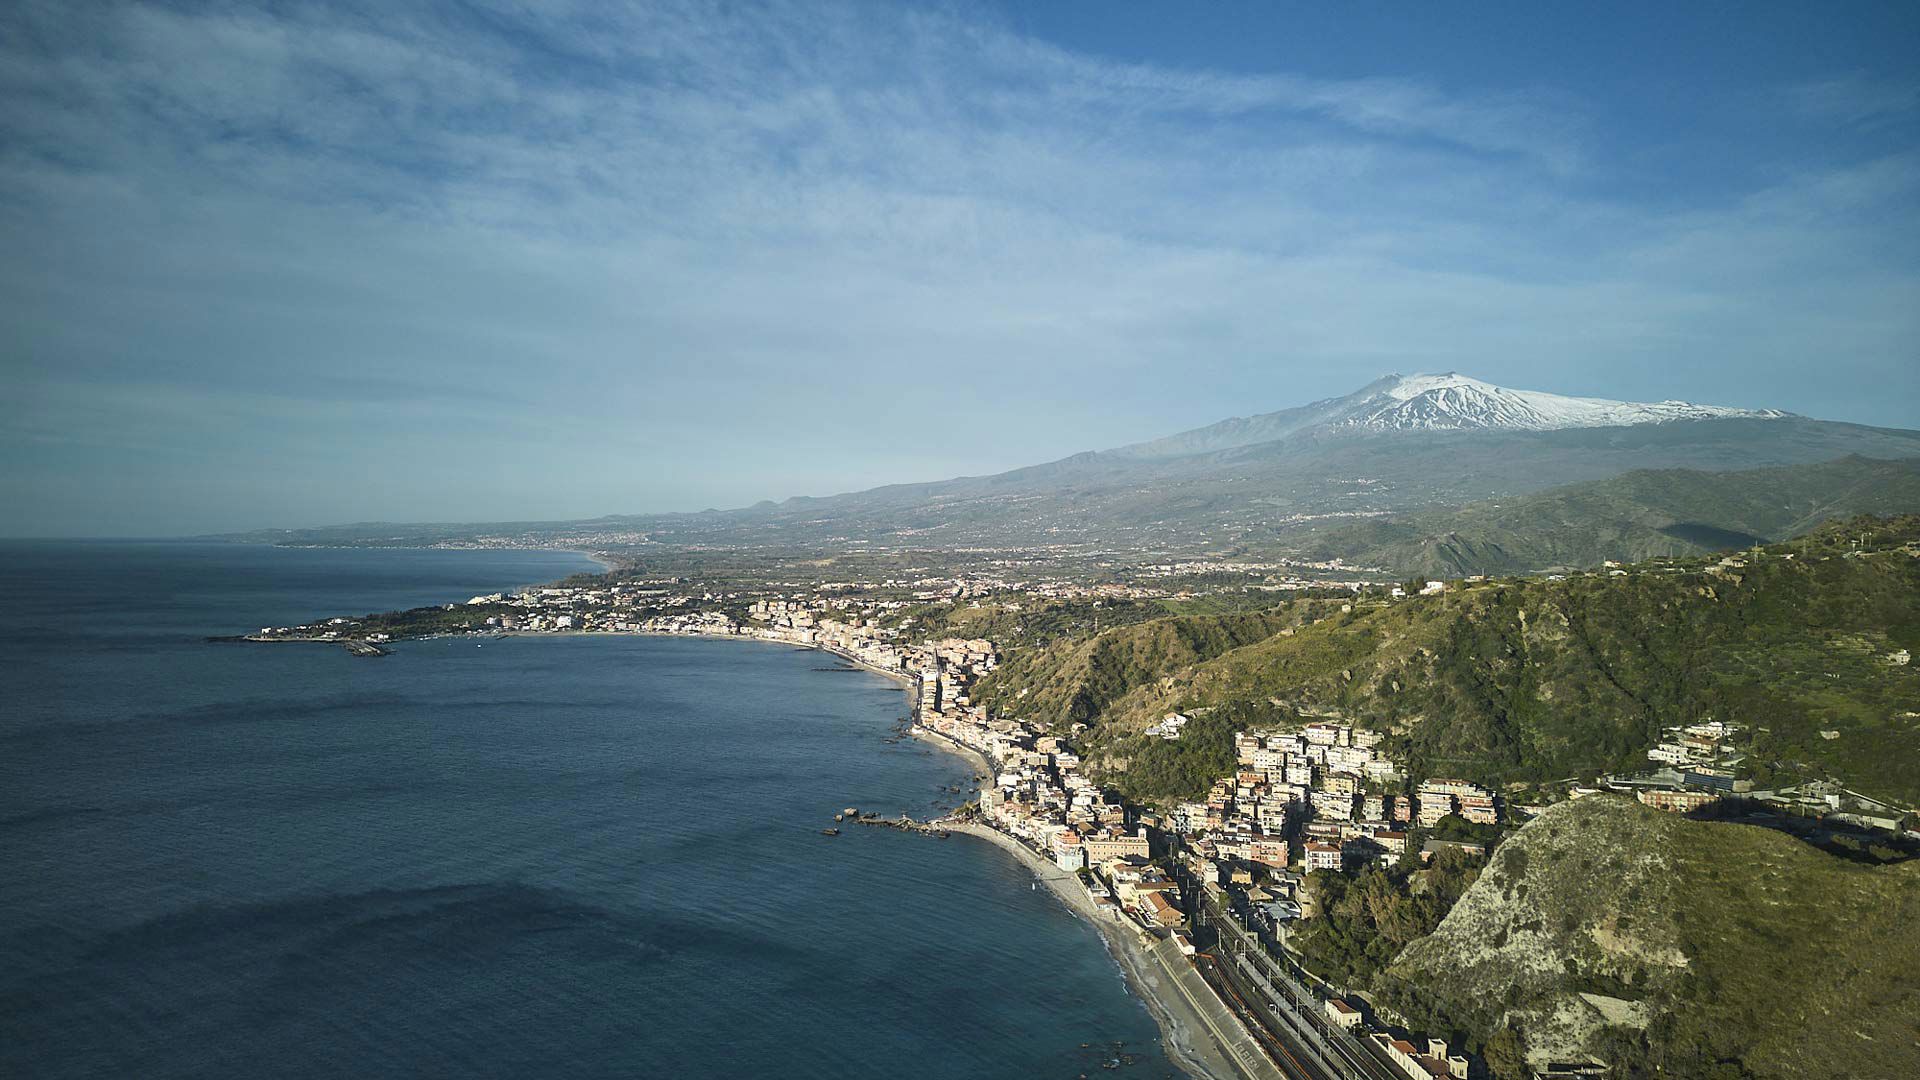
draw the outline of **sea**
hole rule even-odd
[[[385,658],[358,658],[327,645],[207,643],[206,637],[347,614],[446,602],[596,568],[568,552],[312,549],[205,543],[0,543],[0,1077],[136,1077],[1175,1078],[1153,1022],[1096,936],[1007,854],[981,841],[856,827],[823,836],[841,808],[927,816],[962,799],[968,765],[912,739],[894,739],[908,703],[899,684],[817,652],[764,643],[626,636],[450,638],[398,643]]]

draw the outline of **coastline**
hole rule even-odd
[[[508,551],[563,552],[581,555],[611,571],[625,566],[610,554],[577,548],[534,545],[499,545],[375,544],[279,543],[267,541],[250,541],[215,536],[211,537],[139,538],[124,541],[107,539],[99,542],[166,543],[219,543],[240,546],[282,548],[293,550],[384,550],[411,551]],[[79,538],[81,542],[93,542],[94,538]]]
[[[965,759],[975,766],[977,774],[991,778],[995,772],[992,763],[981,752],[919,725],[916,721],[911,730],[911,734],[932,743],[938,748]]]
[[[559,549],[532,548],[516,550],[563,550],[584,556],[600,566],[603,572],[613,572],[623,568],[623,564],[617,562],[610,556],[603,553],[571,548]]]
[[[1172,976],[1159,956],[1130,925],[1101,917],[1093,908],[1087,892],[1074,875],[1051,864],[1023,844],[996,829],[975,823],[943,822],[943,828],[987,841],[1015,856],[1072,913],[1095,929],[1132,993],[1144,1003],[1160,1029],[1169,1060],[1195,1080],[1236,1080],[1243,1075],[1216,1043],[1208,1021],[1172,985]]]
[[[497,638],[614,637],[640,637],[745,642],[823,652],[845,661],[861,670],[893,679],[910,688],[916,680],[908,673],[877,667],[839,650],[824,645],[764,638],[751,635],[630,630],[500,630],[484,633],[438,633],[395,639],[385,644],[397,644],[407,641],[443,639],[471,636]],[[262,640],[333,644],[339,641],[314,638],[260,639]]]
[[[978,823],[942,821],[941,828],[990,841],[1018,859],[1071,912],[1095,929],[1132,994],[1143,1002],[1160,1031],[1165,1053],[1174,1066],[1195,1080],[1238,1080],[1246,1074],[1226,1049],[1227,1041],[1194,1000],[1194,991],[1180,985],[1180,974],[1199,979],[1195,971],[1177,972],[1170,964],[1186,964],[1183,957],[1164,955],[1173,948],[1171,942],[1152,943],[1131,924],[1101,917],[1080,881],[1016,839],[996,829]],[[529,632],[502,631],[494,637],[580,637],[625,636],[743,641],[825,652],[861,670],[891,678],[910,691],[918,680],[910,673],[877,667],[827,645],[763,638],[751,635],[642,631],[562,630]],[[990,783],[995,771],[992,762],[981,752],[919,725],[917,700],[909,704],[913,735],[966,761],[982,783]],[[410,640],[461,635],[437,634]]]
[[[1144,1003],[1160,1029],[1169,1060],[1195,1080],[1238,1080],[1243,1073],[1217,1043],[1209,1021],[1172,985],[1174,978],[1165,961],[1132,925],[1101,917],[1077,876],[1054,865],[1024,844],[1000,830],[974,822],[940,821],[941,828],[988,841],[1017,858],[1071,913],[1095,929],[1132,993]],[[994,770],[984,754],[915,723],[912,734],[967,761],[988,778]]]

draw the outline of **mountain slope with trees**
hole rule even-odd
[[[982,683],[979,699],[1025,716],[1021,689],[1048,687],[1032,705],[1046,719],[1086,724],[1089,765],[1138,798],[1191,796],[1192,786],[1130,776],[1136,755],[1209,754],[1204,738],[1191,750],[1140,735],[1147,726],[1175,710],[1193,716],[1336,716],[1387,734],[1387,750],[1418,776],[1446,775],[1506,786],[1640,767],[1662,728],[1712,717],[1740,724],[1762,779],[1833,775],[1869,794],[1910,804],[1920,800],[1920,668],[1901,659],[1920,650],[1920,517],[1839,522],[1794,541],[1729,557],[1654,564],[1564,579],[1499,579],[1396,602],[1373,596],[1344,605],[1305,600],[1281,608],[1298,625],[1183,666],[1165,665],[1116,677],[1102,666],[1131,654],[1115,630],[1107,645],[1068,641],[1013,660]],[[1075,699],[1098,705],[1070,716],[1044,709]],[[1156,777],[1186,777],[1188,770],[1155,768]]]
[[[1594,567],[1606,560],[1637,561],[1663,555],[1691,555],[1770,542],[1799,534],[1827,519],[1864,514],[1893,514],[1920,510],[1920,459],[1887,461],[1851,456],[1830,462],[1718,473],[1681,469],[1632,471],[1610,479],[1447,509],[1435,509],[1320,530],[1297,542],[1294,553],[1310,559],[1342,558],[1351,563],[1386,567],[1398,574],[1452,577]]]

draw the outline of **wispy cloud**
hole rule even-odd
[[[1806,119],[1857,126],[1874,126],[1911,121],[1920,110],[1920,84],[1912,82],[1898,83],[1852,75],[1847,75],[1798,84],[1786,88],[1781,94],[1791,110]]]
[[[270,460],[382,462],[390,490],[328,486],[291,496],[254,474],[200,474],[192,497],[237,521],[468,515],[509,477],[554,475],[528,514],[681,508],[950,472],[982,471],[1336,391],[1387,368],[1464,367],[1493,378],[1575,390],[1550,372],[1644,365],[1658,396],[1716,396],[1729,365],[1775,364],[1817,336],[1829,362],[1874,367],[1916,340],[1911,158],[1808,162],[1708,205],[1677,212],[1610,195],[1594,104],[1535,90],[1469,94],[1412,79],[1247,75],[1112,61],[1023,37],[988,18],[882,6],[506,4],[465,9],[25,4],[0,33],[0,245],[0,312],[12,330],[0,382],[15,406],[7,432],[63,433],[111,455],[247,447]],[[1802,87],[1793,100],[1867,123],[1890,113],[1897,91],[1878,104]],[[426,425],[449,462],[443,471],[408,465]],[[16,459],[7,491],[31,494],[39,453]],[[960,422],[890,425],[905,403]],[[846,417],[882,418],[856,446]]]

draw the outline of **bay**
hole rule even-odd
[[[907,706],[900,686],[873,673],[842,671],[824,654],[758,643],[631,637],[448,639],[403,643],[379,660],[317,645],[207,645],[202,638],[317,616],[440,602],[593,569],[583,556],[557,552],[279,549],[215,544],[0,544],[0,956],[0,1074],[11,1077],[178,1076],[1075,1077],[1130,1054],[1119,1076],[1174,1077],[1145,1008],[1129,994],[1098,938],[1003,854],[979,842],[858,829],[821,836],[840,807],[931,815],[968,776],[964,763],[912,741],[884,741]]]

